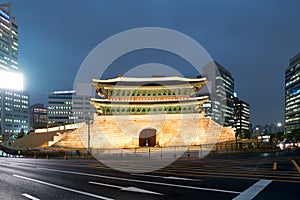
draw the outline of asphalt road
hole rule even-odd
[[[190,160],[182,159],[175,162],[169,166],[163,169],[149,173],[133,174],[117,171],[106,166],[95,160],[88,160],[84,159],[78,160],[9,158],[0,157],[0,199],[10,199],[14,200],[23,199],[30,199],[34,200],[43,199],[47,200],[60,199],[153,199],[256,199],[300,199],[300,152],[281,152],[279,153],[269,153],[259,154],[237,155],[210,156],[203,159],[196,159]]]

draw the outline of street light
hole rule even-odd
[[[277,129],[278,127],[277,132],[281,132],[281,129],[282,125],[279,121],[277,124]]]
[[[259,132],[260,128],[258,127],[255,128],[256,132],[255,133],[257,137],[260,133],[260,130]]]
[[[281,132],[282,123],[278,122],[277,125],[276,135],[277,133],[277,139],[280,140],[282,139],[282,130]]]

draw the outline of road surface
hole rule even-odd
[[[38,159],[12,158],[0,157],[0,199],[11,199],[15,200],[22,199],[30,199],[34,200],[43,199],[47,200],[60,199],[143,199],[251,199],[300,199],[299,191],[300,187],[300,156],[299,152],[282,152],[278,153],[271,153],[240,155],[234,155],[212,156],[202,159],[186,160],[182,159],[175,162],[169,166],[163,169],[149,173],[128,173],[117,171],[106,166],[96,160],[86,159],[69,160],[57,159]]]

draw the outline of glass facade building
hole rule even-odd
[[[77,95],[76,91],[56,91],[48,94],[48,123],[57,125],[70,124],[82,122],[87,122],[92,116],[94,112],[93,106],[90,103],[91,96]]]
[[[31,106],[30,107],[30,130],[34,130],[38,128],[46,128],[47,126],[48,119],[47,118],[47,108],[44,107],[44,104],[38,103],[39,104],[35,104]]]
[[[242,138],[250,135],[250,108],[249,104],[235,97],[234,100],[234,126],[236,130],[236,134],[237,136]]]
[[[15,135],[19,133],[23,128],[25,132],[29,131],[29,97],[28,93],[24,91],[24,92],[8,90],[1,90],[0,93],[1,93],[0,98],[1,112],[0,117],[1,115],[1,130],[3,135],[8,134],[11,136]]]
[[[207,84],[208,89],[210,97],[210,101],[203,105],[205,108],[205,116],[208,117],[210,116],[212,119],[220,124],[233,127],[234,125],[234,80],[230,72],[218,63],[214,61],[203,67],[202,72],[202,76],[207,78],[209,82]]]
[[[285,132],[287,133],[291,133],[292,131],[296,129],[300,129],[300,53],[297,54],[297,55],[290,59],[289,67],[285,70]]]
[[[14,18],[11,14],[11,6],[12,5],[8,4],[5,6],[0,6],[0,70],[7,70],[14,71],[18,69],[18,25]]]
[[[25,132],[29,132],[29,96],[27,92],[23,90],[23,75],[17,74],[18,70],[18,25],[15,19],[12,15],[12,11],[11,4],[1,4],[0,7],[0,73],[1,77],[0,92],[1,93],[0,98],[0,122],[1,120],[0,127],[1,135],[4,141],[5,142],[13,140],[14,136],[21,132],[23,128]]]

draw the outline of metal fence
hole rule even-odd
[[[5,147],[0,148],[0,156],[8,156],[6,157],[18,156],[36,158],[75,158],[94,157],[102,159],[142,159],[146,158],[155,159],[169,159],[180,158],[187,159],[200,158],[204,157],[209,154],[214,154],[247,153],[255,152],[278,151],[279,149],[275,143],[241,142],[227,142],[222,143],[212,144],[207,144],[191,146],[179,146],[157,147],[145,147],[122,149],[95,148],[88,151],[85,149],[60,149],[50,150],[36,149],[10,149],[9,147]]]

